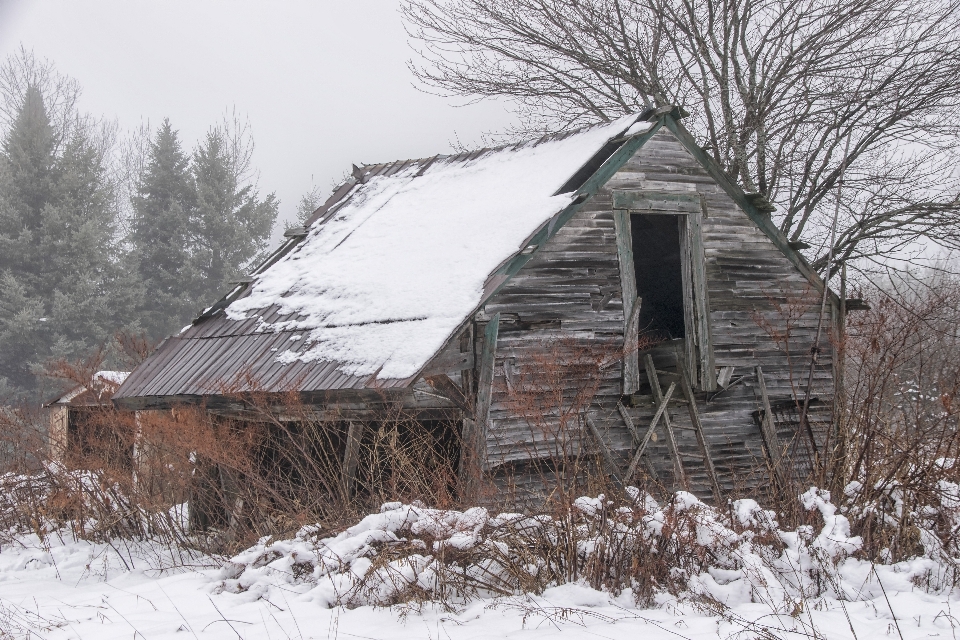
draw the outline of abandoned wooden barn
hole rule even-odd
[[[642,477],[667,489],[685,487],[710,500],[738,488],[771,484],[764,464],[779,464],[781,474],[800,474],[829,447],[835,379],[831,338],[841,320],[838,300],[774,225],[766,199],[739,189],[680,124],[681,108],[661,108],[606,124],[500,148],[359,167],[301,229],[288,231],[285,245],[178,336],[170,337],[126,379],[113,401],[133,410],[163,409],[186,403],[202,403],[208,411],[240,419],[245,415],[244,391],[255,391],[280,398],[292,390],[319,415],[335,416],[344,432],[336,444],[348,484],[363,470],[362,446],[384,401],[398,403],[424,421],[445,425],[458,439],[459,470],[468,485],[487,478],[501,490],[536,495],[552,490],[538,461],[550,460],[554,467],[587,452],[624,484]],[[530,416],[522,394],[546,393],[543,376],[551,361],[581,360],[594,353],[595,368],[568,366],[567,396],[589,387],[588,396],[571,420],[561,407],[538,404],[540,416]],[[822,321],[823,335],[809,391],[810,351]],[[810,407],[802,429],[799,420],[804,399]]]

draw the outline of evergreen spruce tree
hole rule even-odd
[[[43,212],[43,252],[48,257],[44,272],[47,283],[49,319],[48,324],[53,337],[50,347],[50,357],[73,359],[86,357],[100,345],[109,340],[116,330],[133,324],[131,291],[137,279],[121,268],[117,231],[118,213],[107,148],[95,137],[93,128],[80,127],[63,146],[63,151],[58,160],[58,179],[54,189],[55,199]]]
[[[210,132],[190,157],[184,152],[175,129],[165,120],[150,143],[145,163],[131,162],[133,192],[127,237],[119,237],[119,189],[112,166],[114,148],[105,128],[73,110],[80,87],[24,51],[0,65],[0,231],[0,400],[38,399],[43,392],[38,371],[53,358],[81,359],[109,340],[117,329],[143,329],[155,340],[174,332],[222,294],[233,280],[264,254],[279,207],[273,193],[261,200],[249,172],[252,147],[247,128],[228,122]]]
[[[240,159],[228,143],[224,128],[215,128],[209,132],[194,154],[192,167],[196,192],[197,206],[193,224],[193,233],[195,244],[193,259],[194,268],[201,274],[195,293],[199,305],[209,305],[228,289],[230,281],[241,275],[261,257],[267,246],[278,211],[278,202],[273,193],[261,200],[253,184],[242,184],[247,154]]]
[[[117,211],[105,147],[91,122],[79,118],[65,140],[55,133],[39,87],[29,86],[0,148],[0,386],[15,390],[21,398],[35,397],[39,388],[36,370],[53,357],[82,358],[111,335],[128,311],[120,303],[124,276],[118,268],[116,234]]]
[[[32,84],[27,90],[22,104],[2,145],[2,180],[4,206],[0,210],[0,273],[14,268],[21,273],[20,277],[31,290],[39,291],[43,257],[40,246],[43,208],[52,200],[56,179],[56,137],[38,87]]]
[[[314,185],[310,190],[302,196],[297,206],[296,213],[296,221],[301,226],[305,225],[307,221],[312,215],[325,201],[324,193],[318,186]]]
[[[56,165],[54,133],[39,90],[36,86],[29,86],[22,104],[4,140],[0,154],[0,291],[0,380],[5,388],[20,394],[35,385],[31,366],[50,342],[49,319],[44,301],[50,298],[50,284],[43,276],[43,212],[53,199]]]
[[[196,198],[189,166],[189,157],[184,153],[177,132],[165,118],[150,146],[149,155],[138,190],[133,199],[133,212],[130,227],[131,260],[143,286],[143,294],[138,311],[141,325],[151,339],[157,340],[175,331],[192,319],[196,311],[195,291],[199,288],[198,279],[191,256],[192,245],[191,232],[196,205]]]

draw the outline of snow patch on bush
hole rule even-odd
[[[275,587],[293,589],[323,606],[387,605],[414,600],[467,601],[478,598],[548,592],[574,584],[606,590],[612,596],[637,590],[640,573],[618,583],[604,578],[604,573],[622,570],[638,558],[649,564],[639,570],[653,572],[658,557],[669,576],[654,588],[656,598],[705,599],[729,606],[762,602],[785,614],[801,599],[824,596],[845,599],[872,597],[870,572],[882,571],[885,583],[911,589],[916,578],[928,574],[937,564],[927,557],[881,569],[855,557],[863,542],[850,534],[850,524],[831,501],[830,493],[812,487],[799,498],[805,509],[820,515],[820,529],[804,525],[792,531],[781,530],[774,513],[763,509],[755,500],[737,500],[723,510],[707,505],[688,492],[678,492],[663,506],[651,496],[631,487],[632,504],[616,506],[604,496],[578,498],[568,515],[489,514],[483,507],[463,511],[432,509],[416,504],[389,503],[338,535],[324,536],[319,526],[304,527],[293,540],[264,540],[233,558],[222,572],[216,591],[258,594]],[[564,562],[567,574],[557,569]]]

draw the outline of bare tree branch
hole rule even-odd
[[[838,263],[891,256],[920,242],[932,242],[948,248],[960,247],[960,175],[955,168],[960,146],[960,0],[486,0],[405,0],[402,9],[408,33],[417,44],[423,62],[409,64],[423,84],[445,95],[479,99],[496,96],[514,100],[528,134],[609,120],[653,105],[682,104],[692,113],[688,125],[708,152],[748,191],[760,191],[779,206],[777,221],[786,236],[818,247],[811,261],[822,270],[826,263],[828,222],[841,171],[847,174],[835,252]],[[842,153],[849,138],[850,153]]]

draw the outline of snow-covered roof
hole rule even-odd
[[[129,372],[123,371],[102,370],[94,374],[93,379],[95,380],[99,380],[118,385],[122,384],[125,379],[129,376]]]
[[[421,370],[479,305],[497,269],[522,251],[530,236],[572,203],[580,179],[587,180],[626,137],[645,132],[655,125],[632,115],[608,124],[478,152],[366,166],[337,190],[315,216],[302,240],[293,240],[256,272],[250,284],[241,285],[177,336],[170,337],[123,385],[114,398],[208,395],[249,388],[274,391],[296,388],[302,391],[401,386]]]
[[[55,404],[98,404],[101,400],[108,399],[125,380],[129,376],[129,372],[123,371],[101,370],[93,374],[89,385],[77,385],[57,398],[44,404],[48,406]]]
[[[418,162],[389,176],[372,177],[364,184],[358,184],[348,200],[327,222],[314,224],[300,246],[257,277],[250,294],[227,306],[226,315],[238,321],[276,304],[283,315],[295,314],[291,319],[259,322],[256,331],[307,330],[307,337],[276,354],[280,362],[338,361],[345,372],[360,376],[378,373],[378,378],[404,378],[415,375],[480,301],[486,279],[502,262],[523,248],[522,244],[532,231],[571,202],[571,193],[556,195],[557,190],[611,138],[622,134],[636,120],[635,116],[563,138],[521,144],[488,151],[466,161],[439,159],[426,166]]]

